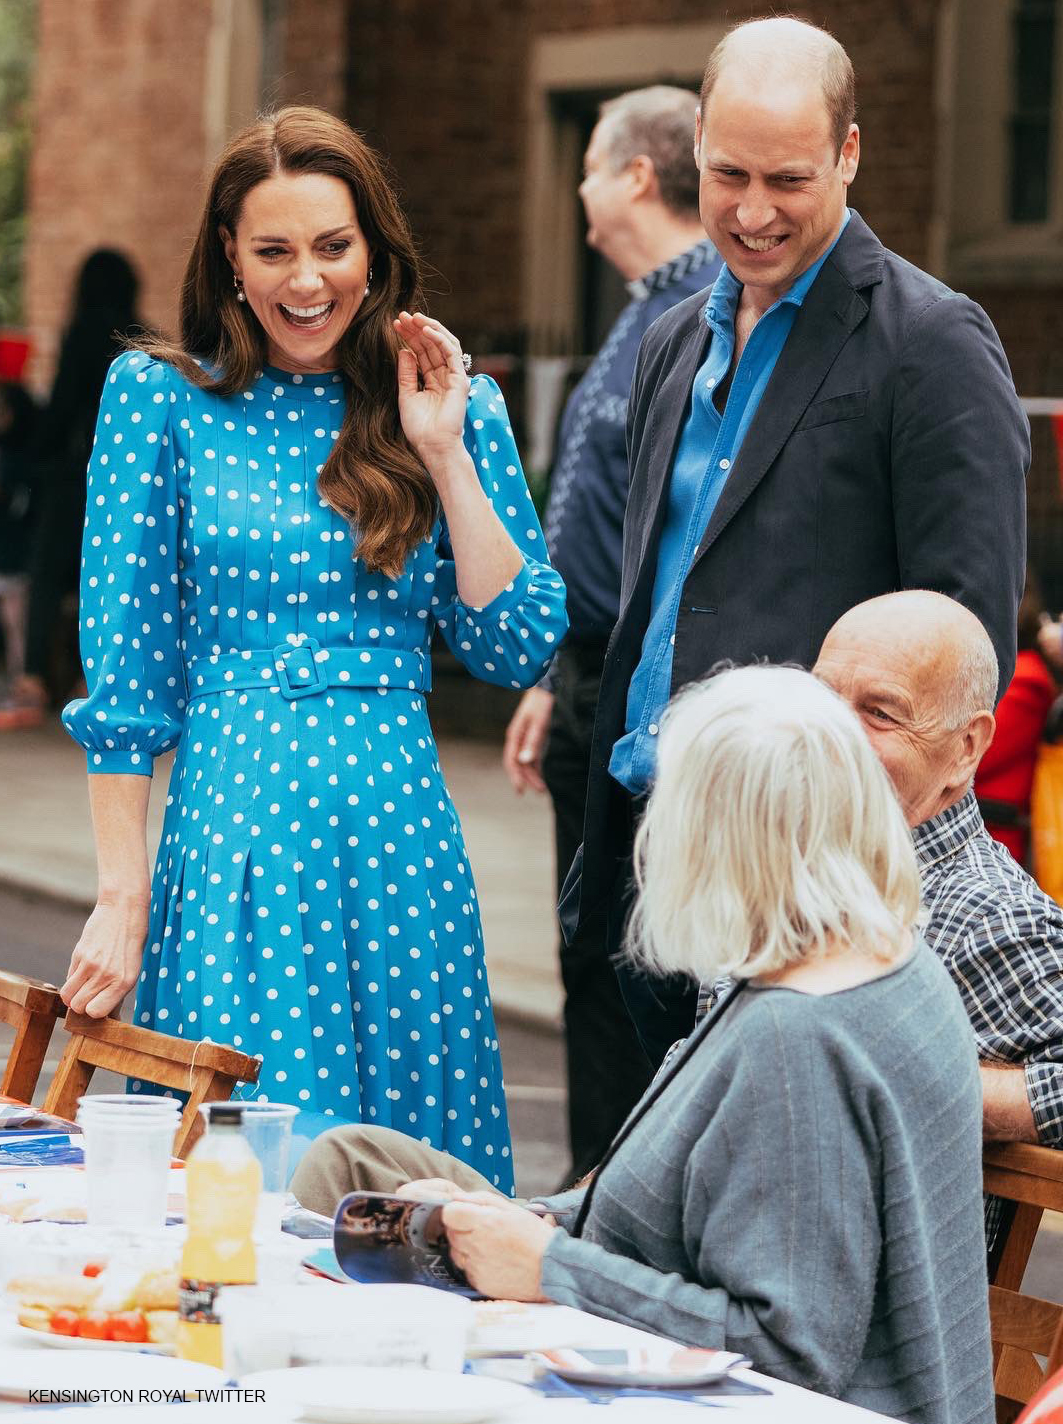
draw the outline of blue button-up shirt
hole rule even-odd
[[[653,778],[660,718],[670,697],[675,630],[683,586],[699,545],[803,301],[833,245],[794,282],[788,292],[760,317],[749,337],[735,369],[722,415],[712,397],[731,367],[735,342],[735,318],[742,288],[726,265],[721,269],[703,313],[712,333],[708,354],[693,382],[690,408],[675,454],[668,499],[668,511],[660,543],[649,621],[638,666],[630,684],[624,734],[613,748],[609,772],[632,793],[644,792]],[[848,209],[838,235],[843,231],[849,216]]]

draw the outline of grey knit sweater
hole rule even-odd
[[[902,966],[880,979],[819,998],[784,988],[741,987],[696,1030],[673,1066],[659,1076],[615,1143],[595,1183],[580,1236],[555,1231],[543,1262],[543,1291],[552,1299],[694,1344],[743,1351],[765,1372],[894,1417],[926,1424],[991,1424],[994,1418],[981,1188],[981,1091],[971,1030],[956,989],[935,956],[922,944]]]

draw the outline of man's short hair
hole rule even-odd
[[[623,169],[638,156],[645,155],[653,162],[662,202],[675,214],[697,218],[698,212],[699,174],[693,155],[694,122],[697,111],[697,97],[692,91],[672,86],[656,85],[626,93],[603,103],[599,109],[607,155],[615,172]]]
[[[819,66],[824,99],[836,155],[840,153],[856,114],[855,79],[852,64],[845,49],[828,31],[792,16],[771,17],[785,19],[809,33],[806,54]],[[750,25],[762,22],[751,20],[733,26],[712,51],[705,69],[700,92],[700,104],[703,117],[709,97],[725,63],[733,37]]]

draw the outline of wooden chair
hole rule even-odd
[[[198,1107],[206,1101],[229,1099],[236,1082],[256,1083],[260,1067],[259,1061],[230,1047],[207,1041],[191,1041],[120,1022],[116,1018],[95,1019],[69,1011],[63,1025],[71,1036],[44,1099],[43,1110],[62,1117],[75,1118],[78,1098],[87,1092],[89,1081],[97,1067],[189,1094],[174,1145],[174,1155],[185,1158],[203,1129]]]
[[[0,1020],[15,1028],[15,1038],[0,1084],[0,1095],[9,1096],[30,1104],[44,1062],[55,1023],[67,1012],[56,987],[38,980],[0,971]]]
[[[1005,1424],[1044,1382],[1045,1372],[1035,1356],[1049,1357],[1048,1372],[1063,1365],[1063,1306],[1021,1293],[1023,1276],[1045,1209],[1063,1211],[1063,1151],[1024,1143],[988,1144],[983,1157],[985,1190],[1013,1204],[990,1263],[990,1309],[994,1354],[994,1384],[997,1397],[998,1420]]]

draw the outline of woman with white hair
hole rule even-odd
[[[757,667],[727,671],[680,694],[667,714],[660,740],[658,775],[636,843],[638,899],[630,931],[631,953],[650,970],[710,980],[731,975],[736,985],[665,1066],[618,1136],[589,1187],[550,1202],[557,1224],[486,1196],[449,1202],[444,1215],[452,1252],[475,1286],[488,1294],[573,1305],[695,1345],[738,1350],[771,1374],[896,1417],[928,1424],[992,1421],[993,1403],[981,1191],[981,1096],[974,1043],[960,999],[946,972],[918,936],[919,882],[911,840],[889,782],[851,710],[828,688],[798,669]]]

